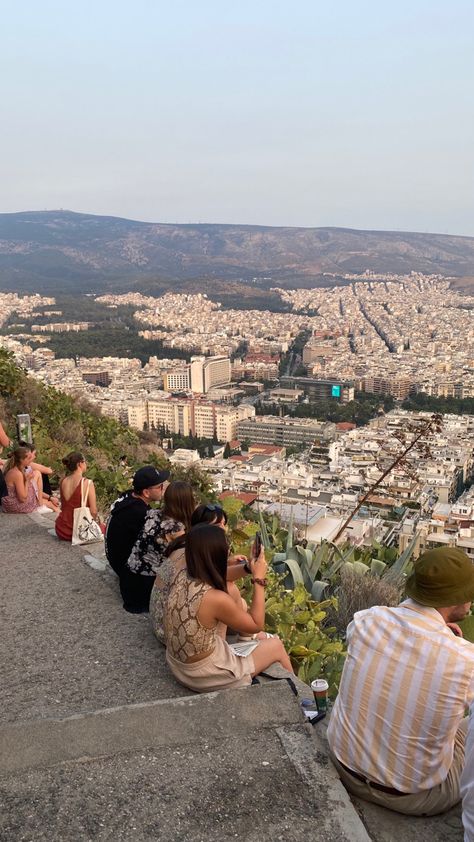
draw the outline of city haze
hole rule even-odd
[[[232,8],[211,0],[200,3],[102,2],[73,7],[51,0],[46,3],[4,8],[0,55],[4,82],[0,212],[61,208],[159,222],[194,222],[298,226],[336,226],[474,235],[473,116],[470,107],[473,77],[472,39],[474,7],[465,0],[446,4],[424,0],[387,4],[341,2],[332,7],[306,0],[292,7],[282,2],[241,3]]]

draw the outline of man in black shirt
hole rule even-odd
[[[137,538],[144,524],[145,518],[151,502],[158,501],[162,498],[170,473],[165,470],[159,470],[152,466],[144,466],[136,471],[133,480],[133,490],[124,493],[113,503],[107,525],[105,536],[105,546],[107,559],[115,572],[120,576],[127,561]]]

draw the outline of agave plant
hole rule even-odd
[[[292,589],[302,583],[315,601],[320,601],[327,588],[335,584],[335,578],[342,569],[349,569],[360,575],[369,574],[389,582],[397,582],[407,571],[416,542],[417,535],[402,554],[389,564],[388,559],[392,559],[396,552],[387,554],[387,562],[380,558],[388,548],[378,545],[368,548],[362,555],[359,549],[352,546],[342,549],[330,542],[324,541],[318,545],[311,543],[304,547],[299,545],[293,546],[292,529],[289,528],[285,551],[273,554],[272,565],[276,572],[283,575],[285,588]],[[374,549],[377,557],[373,557]],[[363,556],[366,561],[360,560]]]
[[[303,584],[314,600],[319,601],[333,578],[341,567],[348,561],[348,554],[343,555],[339,548],[327,541],[323,541],[320,545],[310,544],[305,547],[300,545],[294,546],[290,544],[284,553],[276,553],[273,557],[272,563],[276,572],[284,575],[284,582],[286,587],[292,589],[298,584]]]

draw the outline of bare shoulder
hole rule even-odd
[[[212,606],[214,608],[219,609],[234,604],[233,601],[227,592],[214,588],[210,588],[204,595],[202,601],[208,607]]]

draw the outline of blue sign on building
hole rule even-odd
[[[341,386],[339,385],[332,385],[332,397],[340,398],[341,394]]]

